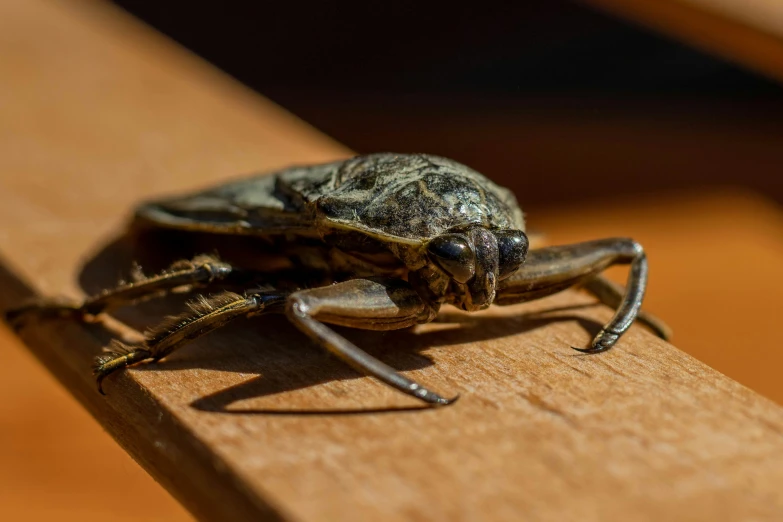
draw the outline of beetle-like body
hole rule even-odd
[[[331,330],[326,323],[378,330],[400,328],[432,320],[442,304],[451,304],[468,311],[540,298],[580,283],[604,302],[617,308],[617,313],[584,352],[600,352],[612,346],[638,315],[645,288],[647,267],[642,247],[630,239],[610,239],[529,251],[523,215],[513,194],[463,164],[437,156],[381,153],[321,165],[293,167],[271,174],[239,180],[195,193],[146,203],[137,208],[136,218],[147,226],[212,234],[246,236],[280,258],[290,261],[294,290],[246,289],[245,295],[227,292],[191,303],[191,310],[151,331],[144,345],[129,348],[115,342],[111,351],[97,359],[96,372],[99,382],[109,373],[146,359],[160,359],[189,340],[224,325],[235,317],[281,312],[317,343],[358,370],[433,405],[451,402],[399,374]],[[176,261],[168,270],[151,277],[137,275],[136,279],[69,307],[59,302],[41,302],[8,315],[15,320],[32,311],[89,316],[173,289],[228,285],[252,280],[262,283],[281,277],[258,267],[250,269],[233,266],[212,256],[198,256],[191,261]],[[608,266],[617,263],[631,263],[628,288],[623,291],[597,275]],[[304,273],[320,272],[332,284],[308,289]],[[643,313],[641,318],[663,336],[666,327]]]
[[[468,285],[450,280],[447,274],[437,269],[427,251],[427,246],[436,238],[451,231],[463,232],[472,227],[493,231],[516,231],[524,238],[524,218],[513,194],[470,168],[452,160],[431,155],[374,154],[312,167],[293,167],[277,173],[240,180],[190,195],[144,204],[137,210],[138,217],[157,226],[188,230],[265,237],[283,236],[292,238],[291,242],[275,242],[279,255],[287,257],[302,250],[302,238],[315,237],[323,241],[324,250],[318,255],[301,256],[298,263],[312,269],[327,267],[356,276],[395,275],[408,279],[411,271],[421,291],[426,286],[431,304],[451,303],[468,310],[483,309],[490,305],[494,297],[494,284],[477,280],[472,295]],[[513,269],[523,262],[521,258],[516,260]]]

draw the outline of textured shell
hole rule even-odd
[[[523,216],[513,195],[470,168],[451,160],[431,155],[378,153],[325,164],[293,167],[271,174],[242,179],[191,194],[146,203],[137,208],[137,217],[159,226],[233,234],[270,235],[293,233],[297,234],[354,232],[398,243],[421,243],[457,226],[479,224],[491,229],[524,229]]]
[[[316,184],[306,178],[292,184],[292,188],[316,204],[318,217],[343,227],[416,241],[430,239],[452,228],[469,224],[479,224],[491,229],[524,229],[523,216],[512,193],[492,182],[477,172],[455,161],[431,155],[409,155],[384,153],[357,157],[343,162],[329,177]]]

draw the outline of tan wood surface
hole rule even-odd
[[[777,0],[580,0],[586,3],[648,26],[687,43],[719,55],[778,80],[783,80],[783,5]]]
[[[407,406],[410,402],[369,379],[359,377],[309,346],[293,329],[278,319],[257,320],[209,337],[162,363],[133,370],[106,382],[107,398],[97,395],[89,371],[90,361],[108,337],[105,329],[68,324],[37,325],[23,334],[33,352],[120,443],[199,518],[214,520],[298,519],[383,520],[608,520],[779,519],[783,513],[783,409],[636,327],[616,349],[599,357],[576,356],[568,346],[585,344],[610,311],[578,293],[566,293],[540,302],[477,315],[445,314],[458,324],[438,323],[411,332],[357,333],[352,338],[387,361],[441,391],[463,393],[462,401],[447,409],[337,415],[328,411]],[[129,208],[141,198],[291,163],[343,157],[348,151],[104,6],[83,8],[34,0],[0,4],[0,77],[0,195],[1,308],[31,293],[80,295],[82,286],[106,282],[127,271],[131,257],[122,242],[107,248],[122,232]],[[166,301],[120,315],[138,327],[173,309]],[[144,503],[142,495],[128,487],[126,502]]]

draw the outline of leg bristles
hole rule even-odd
[[[152,357],[150,351],[144,348],[127,345],[115,340],[111,343],[108,351],[98,356],[94,359],[93,372],[98,384],[98,390],[101,394],[105,394],[102,387],[103,380],[112,373],[119,370]]]

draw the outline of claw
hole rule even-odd
[[[106,394],[103,389],[102,387],[102,383],[104,376],[101,376],[97,378],[97,387],[98,391],[101,395],[106,396]]]
[[[572,346],[573,349],[582,353],[589,354],[594,354],[603,352],[609,350],[616,343],[620,336],[620,334],[615,333],[605,330],[601,330],[596,336],[593,341],[590,348],[577,348]]]
[[[458,394],[453,397],[449,399],[443,398],[440,399],[443,401],[436,406],[447,406],[452,404],[456,402],[460,399],[461,396],[462,395]]]
[[[580,348],[572,346],[571,347],[572,349],[579,352],[586,354],[594,354],[601,353],[609,349],[609,348],[594,347],[586,348]]]
[[[421,387],[414,390],[412,395],[428,403],[434,407],[446,406],[454,403],[460,398],[459,394],[450,399],[442,397],[436,393]]]
[[[107,371],[107,365],[118,358],[118,356],[122,356],[122,354],[108,352],[95,357],[93,370],[93,374],[96,379],[98,392],[102,395],[106,395],[103,389],[102,384],[103,380],[111,373],[111,370]]]
[[[124,345],[118,341],[113,341],[111,346],[116,350],[107,352],[95,357],[93,370],[93,374],[96,378],[98,387],[98,392],[102,395],[106,395],[102,387],[103,380],[110,374],[151,357],[150,352],[144,349],[134,348]]]
[[[24,322],[24,318],[27,314],[25,308],[15,308],[4,312],[3,316],[6,323],[16,334],[23,328]]]

